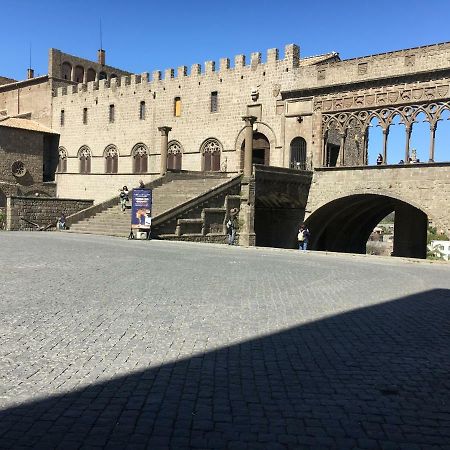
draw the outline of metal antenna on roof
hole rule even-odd
[[[102,44],[102,27],[101,16],[99,20],[100,34],[100,50],[102,50],[103,49]]]
[[[30,40],[29,49],[29,69],[31,69],[32,65],[31,67],[32,53],[32,44]]]

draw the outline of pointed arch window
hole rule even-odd
[[[182,148],[181,144],[177,141],[173,141],[169,143],[168,148],[168,153],[167,168],[173,170],[181,170],[182,166]]]
[[[79,173],[83,174],[87,174],[91,173],[91,153],[90,149],[86,146],[82,146],[84,147],[81,147],[78,153],[79,165]]]
[[[58,150],[59,154],[59,158],[57,170],[58,173],[66,173],[67,171],[67,152],[65,148],[61,147]]]
[[[148,169],[148,151],[147,147],[143,144],[137,144],[134,148],[132,152],[133,162],[133,173],[138,174],[147,173]]]
[[[117,148],[113,145],[111,145],[106,148],[104,153],[105,163],[105,173],[110,174],[114,174],[118,173],[118,152]]]
[[[220,171],[220,159],[222,147],[218,140],[212,138],[207,140],[206,140],[202,146],[201,152],[202,154],[202,171]]]

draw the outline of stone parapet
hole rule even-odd
[[[12,196],[7,198],[7,205],[6,209],[7,221],[7,230],[11,231],[16,230],[33,230],[37,228],[25,221],[33,222],[40,227],[45,227],[51,224],[51,228],[54,228],[59,217],[63,213],[67,216],[90,206],[93,204],[93,200],[69,199],[65,199],[50,197],[40,197]]]

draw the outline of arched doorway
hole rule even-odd
[[[336,199],[324,205],[315,211],[306,221],[307,225],[311,232],[310,248],[316,250],[323,250],[350,253],[366,253],[366,243],[377,224],[390,213],[395,212],[393,256],[420,258],[426,258],[426,248],[428,217],[423,211],[410,204],[395,198],[383,195],[371,194],[357,194]]]
[[[253,145],[252,160],[252,164],[270,165],[270,143],[266,136],[258,131],[253,134]],[[240,167],[242,171],[244,167],[245,141],[245,140],[241,144],[241,150]]]

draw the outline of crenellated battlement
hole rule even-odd
[[[332,66],[342,66],[370,62],[374,62],[390,60],[394,60],[403,57],[409,57],[413,56],[420,58],[442,53],[443,52],[450,52],[450,42],[445,42],[423,46],[413,47],[411,48],[379,53],[345,59],[338,61],[334,61],[323,63],[322,62],[321,67]]]
[[[193,78],[213,76],[222,76],[233,73],[244,74],[245,71],[250,70],[255,71],[260,67],[266,70],[277,70],[281,64],[284,68],[295,68],[299,67],[300,55],[300,50],[298,45],[294,44],[285,45],[284,59],[279,58],[279,50],[275,48],[268,49],[266,53],[267,57],[266,62],[262,62],[262,52],[252,52],[248,64],[246,55],[242,54],[234,56],[234,67],[231,67],[231,62],[230,58],[220,58],[218,68],[216,66],[216,61],[209,60],[204,63],[203,68],[201,64],[193,64],[188,72],[188,66],[179,66],[175,72],[175,68],[167,68],[164,72],[164,78],[161,70],[152,71],[151,79],[147,71],[140,75],[135,74],[123,76],[106,80],[93,81],[86,84],[82,83],[72,86],[58,88],[55,94],[56,97],[83,92],[92,92],[96,90],[114,89],[130,85],[136,85],[154,83],[188,80]]]

